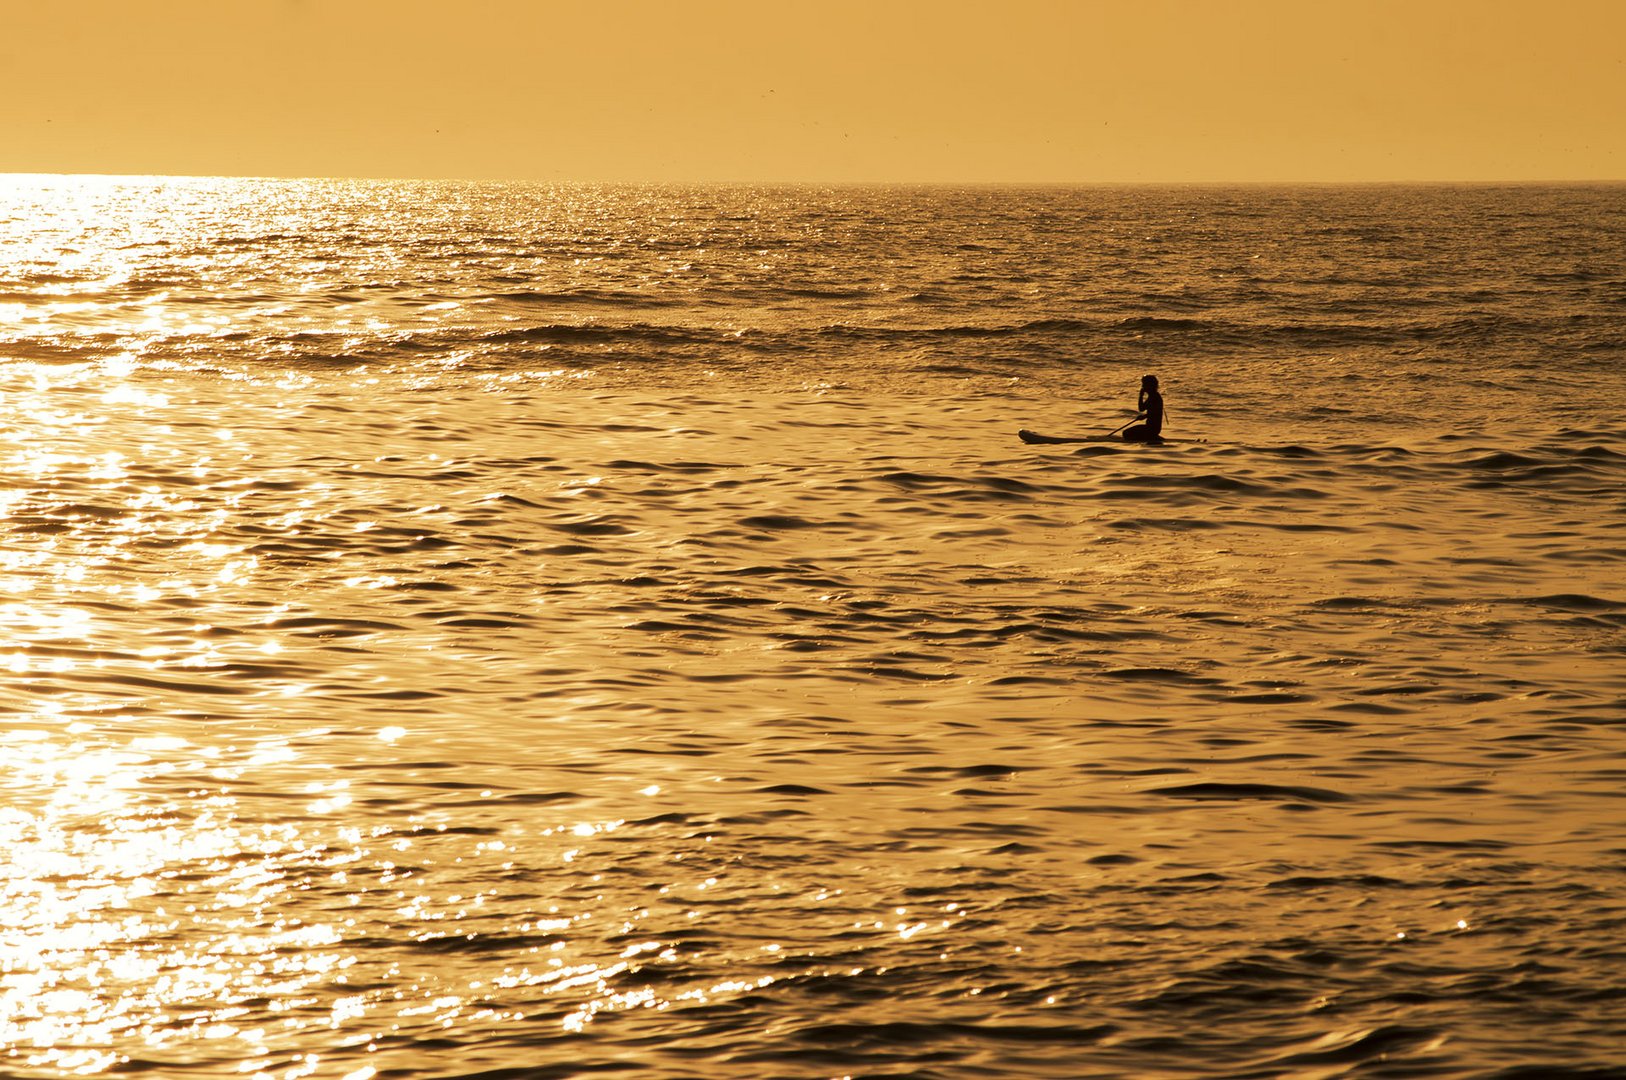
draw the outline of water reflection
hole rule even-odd
[[[357,1062],[408,1032],[493,1027],[521,1019],[547,1019],[562,1033],[580,1033],[602,1014],[709,1002],[762,989],[776,980],[768,974],[626,982],[643,969],[679,966],[681,946],[660,934],[637,936],[653,911],[605,880],[624,818],[568,820],[517,833],[489,789],[476,793],[496,814],[462,813],[455,827],[434,810],[390,824],[374,821],[349,778],[303,749],[332,731],[204,745],[174,735],[117,736],[84,721],[60,726],[40,715],[3,735],[5,809],[0,812],[0,966],[0,1039],[16,1069],[89,1074],[163,1061],[178,1067],[230,1067],[261,1075],[371,1075]],[[412,741],[406,729],[394,725],[374,732],[379,753]],[[724,883],[708,874],[683,891],[697,898]],[[907,938],[923,928],[899,921],[896,930]],[[293,791],[302,798],[278,812]]]
[[[0,1041],[26,1067],[94,1072],[128,1060],[132,1044],[156,1053],[191,1043],[207,1044],[209,1055],[247,1059],[263,1052],[267,1029],[234,1023],[260,1007],[276,1011],[355,961],[333,947],[342,939],[338,925],[282,915],[278,910],[299,872],[346,864],[360,853],[325,851],[293,824],[249,826],[237,819],[235,798],[208,782],[266,761],[254,750],[242,755],[239,767],[175,737],[147,736],[116,742],[97,737],[80,724],[60,735],[44,730],[12,730],[5,738],[6,808],[0,821],[4,892],[0,894],[7,979],[0,997]],[[180,799],[152,798],[152,788],[184,788]]]

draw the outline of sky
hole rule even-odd
[[[822,0],[0,0],[0,172],[409,177],[563,181],[1040,182],[1626,180],[1626,1],[1600,0]]]

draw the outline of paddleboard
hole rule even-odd
[[[1056,437],[1043,435],[1026,429],[1020,429],[1017,434],[1024,443],[1035,445],[1095,442],[1103,442],[1124,443],[1128,445],[1160,445],[1168,440],[1159,439],[1149,442],[1124,440],[1119,435],[1095,435],[1080,437]]]

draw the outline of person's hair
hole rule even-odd
[[[1149,385],[1155,388],[1158,384],[1158,378],[1154,375],[1148,374],[1143,376],[1141,384],[1143,388]]]

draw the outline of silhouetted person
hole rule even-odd
[[[1136,419],[1146,421],[1127,428],[1122,435],[1123,440],[1138,442],[1160,442],[1164,416],[1164,406],[1156,376],[1148,374],[1142,378],[1137,407],[1140,412]]]

